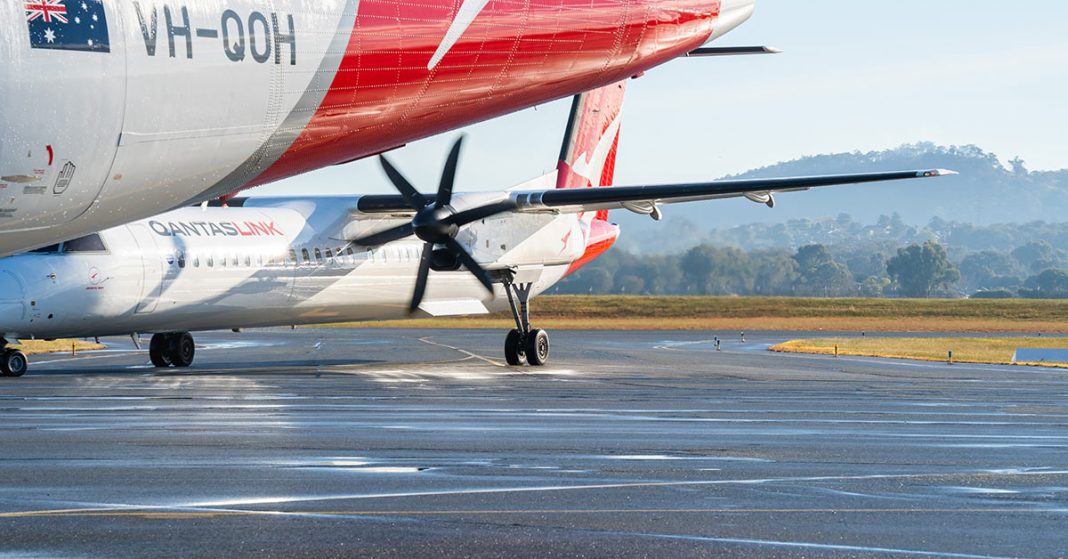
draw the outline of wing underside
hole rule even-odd
[[[821,187],[939,177],[957,174],[953,171],[934,169],[871,173],[760,179],[728,180],[699,183],[591,188],[522,190],[503,192],[495,203],[501,205],[503,212],[510,199],[513,212],[530,212],[572,213],[616,209],[626,209],[648,214],[658,205],[741,197],[745,197],[757,202],[773,205],[775,193],[803,191]],[[362,213],[406,213],[412,211],[401,196],[393,195],[367,195],[359,198],[357,208]]]

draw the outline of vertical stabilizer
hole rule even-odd
[[[558,163],[557,188],[591,188],[609,186],[613,183],[626,80],[577,95],[574,99]],[[572,264],[567,273],[572,273],[610,248],[619,235],[619,227],[608,222],[608,210],[603,210],[595,213],[579,215],[579,224],[582,229],[586,249],[584,254]]]
[[[577,95],[574,99],[558,165],[557,188],[576,188],[610,186],[613,181],[621,118],[622,107],[627,81],[623,81]]]

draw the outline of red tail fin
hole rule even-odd
[[[626,86],[624,81],[575,96],[558,164],[557,188],[581,188],[610,186],[613,182],[620,129],[622,107]],[[612,246],[619,234],[619,227],[608,222],[608,210],[602,210],[593,215],[580,216],[586,248],[585,253],[571,265],[567,275],[593,260]]]
[[[621,112],[626,86],[625,80],[575,96],[558,166],[557,188],[575,188],[609,186],[613,181],[621,118]]]

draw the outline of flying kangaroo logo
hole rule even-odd
[[[577,156],[572,166],[573,172],[589,181],[591,186],[597,187],[602,186],[601,181],[608,156],[615,141],[621,125],[621,111],[610,124],[600,138],[592,153],[584,152]]]

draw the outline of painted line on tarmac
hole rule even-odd
[[[47,364],[89,360],[120,356],[122,355],[140,353],[142,350],[116,350],[112,351],[108,351],[107,354],[93,354],[82,356],[69,357],[61,359],[52,359],[34,360],[32,364]],[[96,353],[94,352],[86,351],[89,353]]]
[[[229,507],[336,501],[488,494],[573,491],[607,489],[626,489],[695,486],[740,485],[753,485],[829,481],[898,480],[953,476],[986,477],[1056,475],[1068,475],[1068,470],[1037,470],[1010,470],[998,471],[986,470],[966,472],[940,472],[909,474],[877,474],[846,476],[821,476],[720,480],[681,481],[522,487],[485,488],[450,490],[293,497],[269,497],[188,503],[168,506],[138,505],[127,504],[115,506],[77,509],[51,509],[0,513],[0,518],[9,518],[72,514],[105,513],[114,514],[125,511],[190,511],[198,513],[211,512],[235,514],[240,512]],[[284,514],[276,511],[244,511],[248,514]]]
[[[0,518],[69,517],[129,517],[193,519],[234,516],[232,517],[271,515],[304,516],[446,516],[485,515],[545,515],[554,514],[577,515],[621,514],[851,514],[999,514],[1062,515],[1068,513],[1068,508],[1030,509],[996,508],[966,508],[962,509],[944,508],[882,508],[874,509],[852,508],[685,508],[679,509],[661,508],[613,509],[487,509],[465,510],[365,510],[285,511],[230,509],[211,509],[195,510],[146,507],[127,508],[67,509],[0,513]]]
[[[419,338],[419,341],[426,344],[450,349],[464,354],[492,365],[503,368],[509,367],[508,365],[478,354],[463,349],[438,342],[433,341],[426,337]]]
[[[765,547],[796,548],[812,550],[869,553],[888,555],[899,555],[948,558],[953,559],[1013,559],[1009,557],[933,551],[861,546],[838,544],[826,544],[740,538],[662,534],[619,532],[619,534],[629,536],[638,536],[659,539],[730,544]]]

